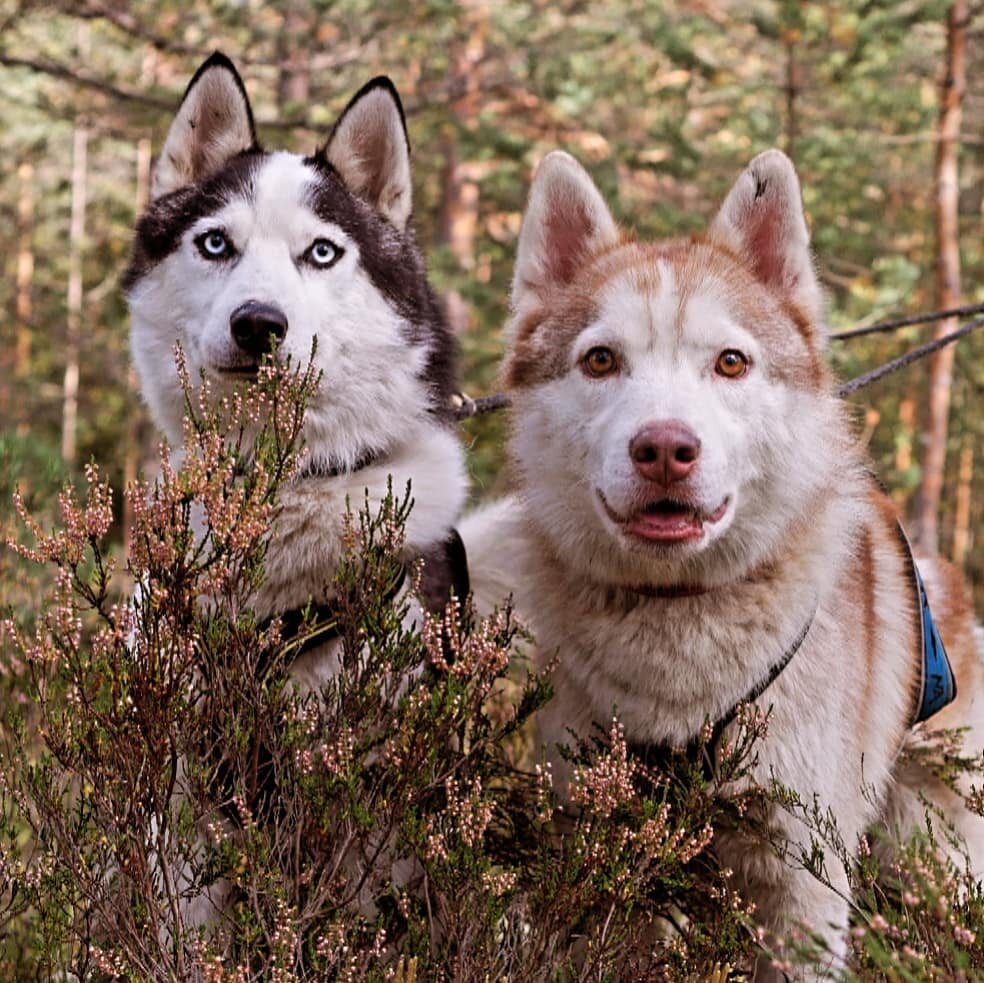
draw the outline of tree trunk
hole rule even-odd
[[[76,122],[73,132],[73,148],[71,214],[69,237],[69,273],[67,295],[67,328],[63,390],[62,455],[67,463],[74,464],[77,456],[76,435],[77,425],[83,289],[83,254],[87,189],[87,158],[88,130],[81,119]]]
[[[19,382],[25,380],[29,374],[32,334],[33,305],[31,292],[34,268],[33,238],[35,209],[34,188],[34,165],[28,161],[18,167],[19,191],[17,232],[18,238],[16,273],[16,338],[14,364],[14,379]],[[19,431],[26,429],[27,421],[23,408],[18,408],[16,413]]]
[[[903,475],[908,473],[913,463],[913,446],[916,427],[916,400],[912,395],[907,394],[900,400],[898,418],[898,432],[896,436],[895,469],[898,474]],[[893,490],[893,498],[903,512],[909,493],[904,486]]]
[[[969,17],[967,0],[954,0],[948,14],[946,60],[941,88],[935,171],[936,177],[937,304],[940,308],[955,307],[960,301],[960,266],[958,214],[958,147],[965,82],[965,54],[967,27]],[[935,353],[929,362],[928,416],[923,435],[924,447],[919,502],[918,544],[925,552],[936,553],[939,549],[939,516],[946,452],[954,346],[947,346]],[[955,318],[938,322],[933,336],[939,337],[958,327]]]
[[[145,434],[147,429],[146,413],[139,400],[139,387],[135,370],[131,362],[127,377],[128,389],[137,407],[129,416],[127,429],[126,444],[123,466],[123,489],[130,487],[137,480],[140,461],[144,453]],[[136,150],[135,214],[139,217],[143,212],[149,200],[152,158],[152,143],[149,133],[138,140]],[[133,509],[130,499],[124,495],[123,503],[122,530],[124,554],[128,557],[133,521]],[[148,88],[153,82],[156,69],[156,51],[148,48],[144,58],[141,76],[141,85]]]
[[[784,89],[786,113],[785,151],[791,160],[795,161],[798,132],[797,98],[801,82],[801,74],[796,55],[797,34],[790,30],[784,38],[784,46],[786,55]]]
[[[462,271],[472,271],[475,265],[474,245],[478,222],[479,186],[468,164],[461,161],[458,129],[449,127],[445,130],[442,140],[444,160],[439,230],[441,244],[447,246]],[[452,62],[450,89],[460,94],[451,105],[461,130],[470,129],[478,113],[479,67],[485,53],[489,14],[487,6],[482,0],[466,0],[461,5],[461,15],[468,28],[467,37],[460,44]],[[450,326],[457,335],[467,331],[471,322],[471,312],[468,304],[457,289],[451,288],[444,295],[445,308]]]
[[[307,52],[302,40],[307,37],[308,27],[306,17],[307,4],[296,0],[290,0],[287,6],[277,44],[278,58],[281,67],[278,82],[278,105],[281,110],[302,106],[307,102],[310,89],[310,79],[307,67]]]
[[[468,179],[467,170],[460,161],[456,135],[449,131],[442,140],[445,162],[442,178],[442,196],[440,214],[440,242],[448,248],[462,270],[471,271],[475,263],[474,246],[478,217],[479,188],[476,182]],[[445,293],[445,308],[450,326],[457,335],[468,330],[471,316],[469,306],[458,290],[452,288]]]
[[[952,559],[956,565],[963,566],[971,546],[971,498],[973,471],[973,440],[969,436],[965,441],[960,455],[954,524]]]

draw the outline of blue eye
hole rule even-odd
[[[209,260],[216,260],[229,257],[234,251],[231,243],[223,231],[216,229],[207,231],[195,239],[198,248],[203,257]]]
[[[344,253],[343,249],[327,239],[319,238],[314,241],[304,254],[304,258],[312,265],[321,269],[327,269],[334,265]]]

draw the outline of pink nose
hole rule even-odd
[[[682,421],[670,420],[644,426],[630,441],[629,453],[637,473],[646,480],[658,483],[666,487],[687,477],[694,468],[699,457],[701,443],[697,436]]]

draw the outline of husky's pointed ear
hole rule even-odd
[[[554,289],[571,283],[587,259],[599,250],[618,241],[618,228],[599,191],[586,171],[573,157],[562,151],[553,151],[544,158],[534,176],[520,233],[512,289],[512,306],[519,316]]]
[[[412,211],[412,192],[409,145],[403,109],[397,90],[388,77],[379,76],[368,83],[353,97],[337,122],[323,150],[324,155],[353,193],[367,200],[398,229],[405,229]]]
[[[773,148],[756,156],[733,185],[711,227],[711,234],[720,238],[745,256],[752,264],[757,276],[764,282],[785,292],[816,322],[823,319],[823,296],[811,258],[809,233],[803,209],[800,187],[792,162],[783,152]]]
[[[244,85],[232,62],[222,52],[214,52],[200,67],[189,84],[167,136],[153,177],[152,196],[156,198],[198,181],[217,171],[235,155],[256,145],[255,128],[251,109]]]

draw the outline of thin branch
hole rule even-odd
[[[177,100],[158,97],[119,87],[102,79],[72,70],[66,65],[47,59],[20,58],[0,50],[0,66],[28,68],[33,71],[69,82],[79,87],[91,89],[125,102],[136,103],[163,110],[172,110],[176,108]]]
[[[470,418],[487,414],[511,405],[511,398],[506,394],[496,394],[476,399],[472,399],[463,394],[457,394],[455,404],[453,408],[453,417],[458,423]]]
[[[69,9],[61,11],[73,17],[88,20],[105,20],[126,35],[141,41],[162,52],[193,57],[202,57],[202,49],[196,46],[184,44],[171,38],[157,34],[139,22],[135,16],[124,9],[115,9],[97,2],[91,2],[87,6],[74,8],[69,4]]]
[[[976,303],[947,309],[906,316],[891,320],[879,322],[872,325],[859,327],[831,335],[829,340],[842,340],[884,332],[907,326],[943,320],[949,317],[961,317],[984,312],[984,303]]]
[[[954,342],[976,330],[984,325],[984,317],[971,321],[950,333],[916,348],[899,357],[847,382],[837,390],[837,394],[842,397],[850,395],[862,388]]]
[[[148,45],[159,51],[195,59],[203,59],[211,53],[214,45],[191,45],[182,43],[154,32],[129,12],[115,9],[96,0],[91,0],[87,7],[72,10],[71,5],[64,12],[70,16],[93,20],[104,20],[124,34]],[[358,42],[345,49],[314,53],[306,59],[306,68],[314,74],[338,69],[365,57],[367,44],[379,42],[379,37],[375,34],[364,42]],[[251,57],[247,51],[236,54],[236,64],[259,68],[280,68],[276,62]]]
[[[145,94],[75,70],[62,63],[46,58],[21,58],[0,50],[0,66],[25,68],[70,83],[75,86],[96,91],[120,101],[166,111],[175,111],[179,97],[164,97]],[[508,91],[515,83],[514,75],[508,71],[480,80],[477,85],[459,77],[433,91],[421,93],[417,98],[404,101],[403,106],[406,115],[412,115],[423,110],[438,108],[455,102],[465,95],[475,92]],[[303,130],[319,132],[325,129],[324,123],[305,116],[291,116],[285,119],[257,120],[257,127],[262,130]]]

